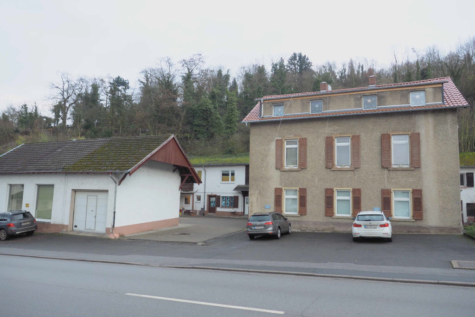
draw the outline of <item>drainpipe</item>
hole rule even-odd
[[[115,226],[116,210],[116,206],[117,188],[118,184],[116,180],[112,177],[112,173],[110,173],[110,177],[115,184],[114,202],[113,216],[113,220],[111,229],[111,233],[115,232],[114,231]]]
[[[206,181],[207,179],[206,174],[206,170],[204,165],[203,164],[203,169],[205,178],[204,185],[204,192],[203,196],[204,200],[203,205],[204,206],[203,215],[203,217],[206,209],[207,198],[206,195]]]

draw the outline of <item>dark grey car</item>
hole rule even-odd
[[[274,236],[278,239],[280,239],[282,233],[291,233],[291,224],[286,217],[283,216],[279,213],[273,212],[268,213],[257,213],[252,215],[249,220],[247,224],[247,232],[249,239],[253,240],[255,236],[266,235],[270,235]]]
[[[24,233],[27,235],[33,235],[37,228],[36,219],[27,211],[17,210],[19,211],[4,212],[0,214],[0,240],[2,241],[6,240],[10,236]]]

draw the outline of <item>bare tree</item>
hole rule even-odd
[[[86,80],[82,78],[74,79],[69,74],[65,73],[61,73],[60,80],[56,83],[51,83],[51,88],[53,92],[51,99],[54,103],[52,111],[54,113],[58,113],[61,119],[63,128],[65,128],[67,124],[68,115],[72,107],[78,102],[80,95],[84,90],[87,84]]]

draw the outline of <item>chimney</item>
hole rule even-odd
[[[326,92],[328,89],[328,84],[325,82],[321,82],[320,85],[320,92]]]
[[[376,86],[376,77],[375,75],[371,75],[370,77],[369,75],[369,85],[370,87],[375,86]]]

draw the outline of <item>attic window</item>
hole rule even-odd
[[[311,103],[311,107],[310,111],[312,114],[317,113],[321,113],[322,111],[323,105],[323,101],[321,100],[312,100]]]
[[[284,105],[282,104],[278,104],[280,105],[274,105],[273,108],[273,116],[283,116],[284,112]]]
[[[410,93],[410,105],[413,106],[422,106],[426,104],[425,97],[425,91],[415,91]]]
[[[369,96],[363,96],[363,109],[376,109],[377,107],[377,96],[375,95],[371,95]]]

